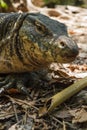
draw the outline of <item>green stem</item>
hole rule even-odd
[[[87,87],[87,77],[84,78],[79,80],[75,83],[66,88],[62,91],[53,96],[47,100],[45,105],[46,109],[46,112],[51,112],[54,108],[62,103],[66,100],[68,99],[75,94],[80,91],[84,88]],[[50,107],[47,107],[48,106]]]

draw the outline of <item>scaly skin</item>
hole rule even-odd
[[[20,88],[24,88],[24,86],[17,83],[17,78],[19,82],[19,78],[20,76],[20,82],[23,81],[21,84],[22,84],[26,81],[25,78],[26,76],[29,81],[29,79],[30,71],[37,71],[41,69],[42,68],[47,68],[47,66],[53,62],[63,63],[67,63],[73,61],[76,57],[78,53],[78,48],[75,42],[69,37],[68,38],[67,29],[65,25],[57,21],[51,19],[46,16],[43,15],[38,13],[34,14],[35,13],[22,13],[24,14],[12,13],[6,14],[2,13],[1,15],[0,13],[0,73],[3,74],[7,74],[4,76],[5,75],[0,76],[4,78],[1,78],[0,86],[3,86],[1,90],[1,94],[5,89],[11,88],[13,84],[16,84],[16,86],[23,86]],[[9,79],[7,83],[7,78]],[[7,84],[11,84],[12,85],[7,85]],[[29,73],[25,73],[25,72],[29,72]],[[18,74],[14,74],[14,73],[18,73]],[[23,73],[24,74],[19,74],[21,73]],[[13,79],[12,80],[12,81],[9,80]],[[31,75],[33,74],[32,72]]]

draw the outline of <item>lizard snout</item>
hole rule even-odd
[[[67,36],[63,35],[61,36],[59,36],[54,43],[55,48],[54,51],[54,55],[56,62],[58,60],[63,63],[64,62],[65,63],[73,61],[76,57],[78,55],[79,51],[78,47],[74,40],[71,40],[73,39]]]

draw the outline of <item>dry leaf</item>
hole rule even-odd
[[[83,108],[81,109],[77,109],[68,111],[70,112],[73,117],[74,115],[73,121],[72,119],[72,123],[78,123],[87,122],[87,111]]]

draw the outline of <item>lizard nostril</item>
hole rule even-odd
[[[64,48],[66,45],[66,43],[62,41],[59,42],[59,47],[62,48]]]
[[[63,46],[64,48],[65,44],[65,43],[61,41],[60,43],[62,47]]]

